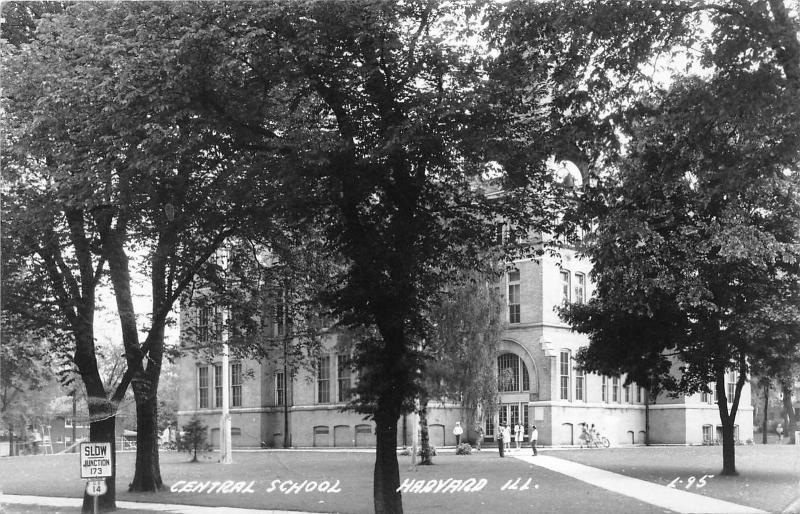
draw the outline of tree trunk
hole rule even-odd
[[[734,476],[738,475],[735,465],[735,451],[734,428],[734,423],[730,419],[727,423],[723,421],[722,426],[723,439],[722,443],[723,457],[723,467],[721,475],[728,476]]]
[[[15,453],[14,440],[14,432],[13,425],[9,425],[9,456],[13,456],[18,455],[18,452]]]
[[[133,480],[129,486],[129,492],[155,492],[160,490],[163,485],[160,473],[158,445],[157,410],[157,398],[154,392],[152,395],[140,394],[136,402],[137,426],[137,446],[135,471]],[[138,386],[134,382],[134,390]]]
[[[650,445],[650,435],[649,431],[650,425],[650,406],[651,400],[650,396],[650,391],[648,388],[645,392],[645,445],[648,446]]]
[[[400,485],[399,474],[399,467],[397,457],[397,424],[400,414],[394,415],[383,413],[375,416],[376,428],[376,461],[374,471],[374,483],[373,488],[375,514],[402,514],[403,510],[401,494],[398,489]]]
[[[785,424],[784,427],[784,433],[788,435],[790,444],[795,444],[795,437],[796,425],[794,408],[792,402],[792,379],[781,379],[781,385],[783,400],[783,416]]]
[[[90,442],[111,442],[112,468],[112,477],[106,479],[107,493],[98,497],[98,512],[111,512],[116,510],[115,498],[116,456],[115,433],[115,415],[110,415],[111,403],[104,400],[100,405],[90,400],[89,404],[90,426]],[[93,497],[84,493],[82,508],[82,513],[87,514],[93,512]]]
[[[93,340],[93,329],[84,327],[80,330],[76,330],[76,350],[74,361],[80,372],[86,390],[90,423],[90,434],[89,441],[94,442],[107,442],[111,444],[112,464],[112,477],[106,478],[107,492],[98,498],[98,508],[100,512],[110,512],[116,510],[115,498],[116,494],[115,482],[116,478],[115,415],[115,405],[107,397],[104,386],[99,374]],[[84,492],[84,499],[82,509],[83,514],[93,512],[93,497]]]
[[[718,406],[722,427],[722,437],[723,466],[720,475],[727,476],[734,476],[738,475],[735,464],[735,447],[734,434],[735,412],[732,416],[728,411],[725,381],[725,371],[723,367],[715,372],[715,386],[718,402]]]
[[[420,432],[420,440],[421,456],[420,465],[431,465],[433,464],[427,419],[427,407],[429,400],[427,394],[421,394],[420,397],[419,418]]]
[[[762,444],[767,444],[768,420],[769,393],[769,383],[763,382],[764,390],[764,407],[762,429]]]

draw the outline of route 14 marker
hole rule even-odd
[[[98,480],[91,480],[87,481],[86,489],[86,493],[91,496],[102,496],[108,491],[105,479],[100,479]]]

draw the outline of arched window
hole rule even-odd
[[[526,391],[530,390],[530,383],[529,374],[526,365],[516,354],[506,353],[498,356],[498,391],[503,392]]]

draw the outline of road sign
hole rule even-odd
[[[88,443],[80,443],[80,448],[81,478],[91,478],[89,479],[108,477],[112,477],[112,460],[111,443],[105,442],[90,442]]]
[[[100,496],[105,494],[108,491],[105,479],[100,479],[98,480],[91,480],[87,481],[86,489],[86,493],[91,496]]]

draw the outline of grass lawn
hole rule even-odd
[[[375,454],[351,452],[316,452],[296,451],[234,452],[234,464],[225,466],[209,458],[199,463],[189,463],[187,455],[170,452],[161,455],[161,470],[165,483],[179,490],[190,481],[232,481],[253,482],[252,493],[161,492],[152,494],[132,494],[124,491],[133,471],[134,453],[125,453],[118,456],[118,500],[307,511],[315,512],[369,513],[374,511],[372,501],[372,475]],[[443,480],[441,492],[416,493],[410,492],[402,494],[406,513],[451,512],[483,514],[489,513],[570,512],[614,513],[623,512],[661,512],[644,503],[624,497],[512,458],[499,459],[496,451],[485,450],[469,456],[458,456],[446,452],[435,458],[436,465],[411,469],[409,456],[399,457],[401,480],[424,481],[426,486],[433,480]],[[0,459],[0,491],[7,494],[80,497],[83,489],[76,455],[61,455]],[[300,485],[305,480],[327,483],[338,492],[290,492],[288,480]],[[481,490],[447,492],[447,485],[459,485],[453,480],[461,480]],[[502,486],[516,483],[516,489]],[[481,488],[480,479],[486,480]]]
[[[776,444],[752,446],[736,446],[736,467],[739,475],[734,477],[722,477],[718,475],[722,467],[722,446],[660,447],[643,447],[553,451],[550,455],[570,460],[602,469],[664,485],[672,483],[676,478],[681,481],[674,483],[676,488],[774,512],[779,512],[800,495],[800,446],[780,445]],[[705,475],[714,475],[713,479],[706,477],[706,486],[698,488],[698,480]],[[690,477],[695,477],[694,482],[690,484]]]
[[[235,452],[233,465],[218,464],[216,453],[209,454],[201,463],[189,463],[187,454],[172,452],[161,453],[161,470],[165,483],[175,489],[152,494],[128,493],[125,486],[131,481],[135,454],[131,453],[118,454],[117,500],[321,512],[372,513],[372,487],[373,453],[290,451]],[[406,513],[451,512],[483,514],[501,512],[505,514],[535,512],[648,513],[665,512],[649,505],[512,458],[499,459],[496,451],[485,450],[466,457],[445,453],[435,457],[436,465],[411,469],[409,456],[399,457],[401,480],[416,481],[421,489],[440,487],[440,492],[404,492],[403,501]],[[772,511],[779,510],[797,496],[800,473],[800,447],[761,445],[737,448],[737,467],[742,475],[730,478],[717,477],[721,462],[721,447],[667,447],[578,450],[544,450],[543,454],[575,461],[665,485],[680,477],[685,481],[677,486],[684,489],[689,476],[716,475],[702,488],[691,487],[690,491]],[[0,458],[0,491],[7,494],[81,497],[84,483],[79,477],[78,457],[69,455]],[[195,488],[200,483],[223,482],[230,479],[229,490],[239,481],[240,492],[180,492],[184,487]],[[480,490],[449,492],[460,484],[455,480]],[[323,482],[327,482],[327,492],[318,491]],[[23,512],[50,512],[46,510],[27,510]]]

